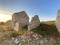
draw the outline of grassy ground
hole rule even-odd
[[[44,37],[47,36],[52,37],[50,36],[55,37],[59,37],[59,31],[58,33],[57,29],[55,25],[55,21],[50,21],[46,22],[41,22],[40,26],[35,29],[31,30],[33,31],[44,36]]]
[[[41,22],[40,26],[35,29],[31,30],[34,32],[42,35],[43,36],[49,36],[52,37],[50,36],[57,37],[59,36],[59,31],[58,33],[57,29],[55,25],[55,21],[49,21],[47,22]],[[23,30],[19,30],[18,32],[14,31],[13,29],[9,27],[4,25],[0,25],[0,29],[4,30],[4,31],[8,37],[10,34],[13,36],[21,35],[22,34],[27,30],[27,26],[25,26]],[[9,34],[9,32],[10,32],[10,33]]]
[[[1,36],[0,39],[2,37],[6,38],[15,37],[19,35],[22,35],[25,31],[26,26],[25,28],[24,26],[24,29],[18,31],[18,32],[12,29],[12,28],[5,25],[0,25],[0,33],[1,31],[2,35],[0,35]]]
[[[51,25],[55,25],[55,21],[43,21],[45,22],[41,22],[41,24],[46,24]]]

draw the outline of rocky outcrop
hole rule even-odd
[[[19,30],[20,28],[25,26],[29,24],[29,18],[25,11],[21,11],[23,12],[18,12],[13,14],[12,17],[13,25],[13,29],[16,27],[18,27]],[[18,24],[19,24],[19,25],[18,26]],[[15,30],[16,30],[16,29],[15,28]]]
[[[60,38],[58,39],[59,38],[56,39],[52,37],[43,37],[43,36],[39,34],[39,35],[35,33],[30,31],[31,32],[26,32],[22,35],[20,35],[16,37],[12,37],[12,41],[14,41],[16,45],[60,45],[60,41],[59,43],[60,39]],[[58,42],[58,40],[59,40],[59,41]]]
[[[28,26],[28,30],[30,30],[36,28],[40,25],[40,21],[38,16],[36,15],[33,17],[32,17],[31,21]]]
[[[24,26],[28,26],[28,30],[31,30],[31,29],[37,28],[40,25],[40,20],[39,20],[39,17],[36,15],[34,17],[33,16],[31,22],[29,23],[29,18],[25,11],[22,11],[22,12],[17,12],[17,13],[15,13],[12,15],[12,20],[11,21],[8,21],[6,23],[6,25],[12,27],[12,28],[17,31],[21,30]],[[29,24],[29,25],[28,25]]]
[[[0,29],[1,31],[0,31],[0,45],[60,45],[60,38],[57,37],[56,39],[54,37],[44,37],[41,35],[33,32],[31,31],[25,31],[24,34],[21,35],[16,35],[16,36],[9,36],[9,35],[13,35],[14,34],[15,35],[15,33],[12,32],[12,33],[9,31],[6,32],[4,31],[4,32]],[[6,34],[6,33],[8,33]],[[10,33],[9,32],[10,32]],[[8,36],[7,36],[8,35]],[[9,36],[9,37],[8,36]],[[10,37],[10,38],[9,38]]]
[[[60,32],[60,10],[58,10],[57,15],[56,22],[56,26],[59,32]]]
[[[52,37],[52,36],[44,36],[40,34],[38,34],[31,31],[26,31],[23,34],[16,35],[18,32],[17,33],[16,32],[14,33],[14,31],[3,31],[2,29],[0,29],[0,45],[60,45],[60,37],[56,37],[56,40],[55,37]],[[43,33],[43,32],[42,33]],[[15,36],[14,36],[15,35]]]

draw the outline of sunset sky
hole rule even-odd
[[[29,16],[31,17],[35,15],[38,15],[41,21],[55,20],[57,15],[57,12],[60,8],[60,0],[0,0],[0,22],[3,21],[4,22],[10,19],[11,19],[12,14],[15,12],[26,11]]]

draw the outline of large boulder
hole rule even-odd
[[[31,30],[38,27],[40,25],[40,21],[38,16],[36,15],[33,17],[32,17],[31,21],[28,26],[28,30]]]
[[[22,21],[23,22],[26,21],[29,22],[29,18],[25,11],[21,11],[21,12],[14,13],[12,16],[12,21],[17,22],[21,22]],[[24,20],[24,21],[23,21],[23,20]]]
[[[60,32],[60,10],[58,10],[57,15],[56,22],[56,26],[59,32]]]
[[[18,29],[25,26],[29,24],[29,18],[25,11],[21,11],[23,12],[18,12],[13,14],[12,16],[13,28],[14,29],[16,27],[18,27]]]

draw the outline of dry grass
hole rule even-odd
[[[6,31],[12,30],[13,29],[5,25],[0,25],[0,28]]]
[[[47,21],[43,22],[40,23],[44,24],[53,25],[55,25],[55,21]]]
[[[19,30],[18,32],[9,27],[4,25],[0,25],[0,29],[4,32],[2,32],[3,36],[1,37],[4,37],[6,40],[6,38],[15,37],[19,35],[25,34],[23,33],[27,30],[23,29]]]

